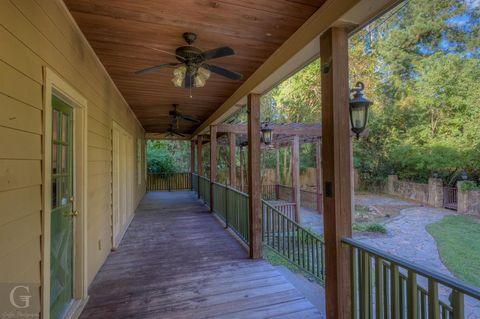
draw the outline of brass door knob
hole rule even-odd
[[[80,213],[76,210],[74,211],[70,214],[70,215],[74,217],[75,217]]]

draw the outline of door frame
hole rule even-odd
[[[50,262],[51,228],[50,222],[51,218],[51,182],[52,116],[52,94],[57,96],[73,107],[73,190],[74,198],[73,209],[79,212],[74,221],[73,231],[74,237],[73,250],[74,258],[73,267],[74,271],[73,278],[74,285],[73,290],[73,301],[66,313],[65,318],[77,318],[88,300],[87,237],[87,139],[88,134],[87,127],[87,100],[75,89],[48,67],[44,67],[43,72],[44,81],[43,108],[43,132],[42,181],[42,289],[42,318],[50,318]]]
[[[113,120],[112,125],[112,214],[111,218],[112,228],[112,236],[111,238],[112,250],[116,250],[124,236],[132,220],[133,220],[135,208],[133,203],[134,199],[134,169],[133,165],[134,155],[134,140],[132,135],[119,124]],[[117,167],[119,163],[116,164],[115,161],[122,161],[118,158],[114,157],[119,154],[125,156],[123,160],[125,176],[125,183],[119,182],[125,187],[125,191],[121,199],[117,198],[116,187],[115,168],[120,171],[122,167]],[[115,216],[116,210],[119,214],[124,213],[125,217],[124,223],[117,224],[116,222],[120,216]],[[119,149],[116,155],[115,133],[119,134]],[[118,212],[123,205],[125,212]],[[122,200],[124,204],[120,205],[120,200]],[[121,151],[123,146],[123,154]]]

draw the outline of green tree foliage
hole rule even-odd
[[[177,172],[185,172],[190,170],[190,142],[186,141],[149,140],[147,142],[147,169],[148,173],[154,173],[171,174]]]
[[[477,7],[464,1],[448,0],[410,0],[408,4],[388,21],[384,27],[373,35],[374,39],[365,51],[365,39],[373,37],[368,28],[355,35],[350,41],[351,77],[368,82],[369,96],[376,101],[370,112],[369,124],[370,134],[368,138],[355,143],[355,165],[369,184],[379,184],[388,174],[396,172],[401,178],[424,182],[432,172],[438,172],[448,183],[452,183],[460,170],[467,169],[471,176],[478,176],[480,168],[478,157],[480,150],[479,138],[480,128],[479,116],[480,86],[479,11]],[[377,23],[384,23],[381,18]]]

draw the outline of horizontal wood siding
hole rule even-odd
[[[47,66],[60,76],[88,100],[88,209],[87,213],[88,279],[90,283],[108,255],[111,245],[112,173],[111,160],[111,133],[113,121],[117,122],[136,139],[144,137],[144,131],[121,95],[85,40],[60,0],[5,0],[0,2],[0,42],[3,46],[0,55],[0,282],[41,282],[41,200],[42,172],[41,167],[42,153],[43,67]],[[135,207],[145,192],[144,174],[135,174],[133,188]],[[144,158],[140,167],[144,170]]]

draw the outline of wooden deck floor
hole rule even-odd
[[[255,261],[248,259],[246,252],[234,238],[228,233],[223,228],[191,192],[162,193],[156,192],[147,194],[142,201],[130,226],[118,250],[111,253],[106,262],[96,277],[89,291],[90,299],[80,318],[229,318],[322,318],[317,309],[307,300],[273,267],[264,260]]]

